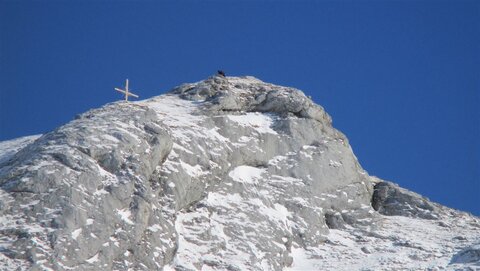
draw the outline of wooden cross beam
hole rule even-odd
[[[128,97],[131,96],[138,98],[139,98],[139,96],[133,93],[129,92],[129,81],[127,78],[126,81],[125,89],[116,88],[114,89],[124,94],[125,96],[125,101],[128,101]]]

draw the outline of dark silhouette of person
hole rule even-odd
[[[225,72],[221,70],[219,70],[218,69],[217,74],[223,77],[226,77]]]

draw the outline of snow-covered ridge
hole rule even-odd
[[[20,150],[40,137],[42,135],[31,135],[33,136],[28,136],[10,140],[0,142],[0,164],[4,163]]]
[[[344,135],[332,127],[330,117],[299,90],[266,83],[252,77],[226,77],[214,76],[203,81],[178,87],[167,94],[136,102],[118,102],[84,113],[71,122],[34,140],[20,140],[15,143],[0,143],[0,157],[5,157],[0,167],[0,270],[182,270],[412,270],[477,268],[479,264],[478,251],[480,223],[478,218],[430,202],[419,195],[370,176],[361,168]]]

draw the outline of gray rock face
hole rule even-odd
[[[137,102],[118,102],[84,113],[71,122],[43,136],[26,146],[2,156],[0,169],[0,270],[199,270],[343,270],[338,266],[339,258],[346,256],[357,269],[383,269],[372,262],[364,262],[363,257],[385,255],[384,263],[398,264],[398,257],[388,258],[388,251],[396,249],[404,253],[407,260],[401,266],[429,266],[428,255],[437,253],[434,242],[419,245],[410,239],[396,236],[394,229],[409,219],[455,235],[459,238],[445,234],[451,245],[440,244],[445,250],[436,265],[463,264],[450,262],[455,252],[454,247],[468,245],[479,238],[474,233],[480,224],[477,218],[436,205],[416,194],[371,177],[361,168],[344,135],[332,127],[331,119],[322,107],[315,104],[299,90],[265,83],[252,77],[214,77],[197,83],[183,85],[164,95]],[[428,232],[417,235],[428,241]],[[452,219],[461,215],[464,224]],[[374,247],[377,242],[384,242],[384,247]],[[428,254],[418,254],[419,247]],[[430,219],[443,222],[442,226]]]
[[[152,198],[152,185],[149,181],[158,164],[162,163],[171,150],[173,144],[168,132],[161,124],[152,110],[138,105],[119,103],[88,112],[66,125],[41,137],[20,151],[2,166],[0,173],[1,195],[1,215],[4,219],[0,231],[3,239],[8,245],[3,247],[4,254],[12,261],[27,261],[23,265],[31,265],[32,269],[44,270],[50,268],[61,270],[73,267],[79,270],[106,269],[115,269],[128,259],[134,262],[140,253],[124,256],[127,251],[146,251],[147,227],[150,222],[173,228],[160,213],[161,205],[157,200]],[[144,265],[157,266],[150,258],[145,257]],[[175,237],[169,235],[172,251]]]
[[[382,214],[391,216],[393,215],[417,217],[427,219],[439,219],[434,204],[430,202],[425,198],[417,194],[402,188],[390,182],[379,182],[374,187],[374,193],[372,199],[372,205],[375,210]]]
[[[469,263],[476,264],[476,266],[480,267],[480,242],[479,244],[473,245],[464,249],[455,255],[452,259],[452,263],[456,264],[461,263],[459,264],[465,263]]]
[[[206,101],[211,110],[215,112],[222,111],[272,112],[285,116],[291,114],[301,117],[317,120],[321,123],[331,125],[331,117],[326,113],[322,107],[316,104],[310,99],[305,96],[304,93],[297,89],[274,85],[263,82],[253,77],[248,76],[243,78],[228,78],[219,76],[215,76],[196,84],[185,84],[173,90],[172,93],[180,94],[182,98],[198,101]]]

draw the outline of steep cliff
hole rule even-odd
[[[181,85],[168,93],[139,102],[117,102],[86,112],[67,124],[45,135],[0,144],[0,269],[5,270],[174,270],[375,270],[445,268],[473,268],[480,265],[480,220],[468,214],[451,210],[393,184],[370,176],[361,168],[345,136],[333,127],[329,115],[297,89],[273,85],[251,77],[227,77],[215,76],[197,83]]]

